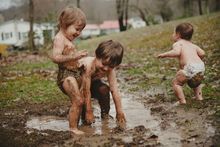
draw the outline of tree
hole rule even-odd
[[[216,3],[215,7],[216,5],[215,10],[218,11],[220,10],[220,0],[216,0],[215,3]]]
[[[137,5],[130,5],[129,8],[134,9],[132,10],[138,11],[140,17],[144,22],[145,20],[146,25],[149,25],[149,23],[146,16],[147,14],[147,10],[146,9],[142,9],[138,6],[138,2]]]
[[[127,30],[127,26],[128,26],[127,22],[128,16],[128,8],[129,0],[116,0],[116,7],[118,19],[120,30],[120,31],[124,31]]]
[[[164,21],[170,21],[170,20],[172,16],[172,11],[169,5],[168,6],[168,1],[163,1],[161,4],[160,14]]]
[[[205,0],[206,13],[209,14],[210,12],[209,4],[209,0]]]
[[[198,0],[199,13],[201,16],[203,14],[202,7],[202,0]]]
[[[30,26],[30,30],[28,35],[29,37],[29,42],[28,40],[29,45],[29,49],[31,50],[35,50],[36,48],[35,49],[34,38],[34,33],[33,29],[34,21],[34,5],[33,0],[29,0],[29,16]]]
[[[192,6],[193,4],[191,0],[185,0],[183,1],[184,7],[184,15],[187,17],[192,16],[192,12],[193,14],[192,10]]]
[[[77,0],[77,7],[80,8],[80,0]]]

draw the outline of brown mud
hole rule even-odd
[[[50,146],[63,146],[67,147],[72,146],[86,146],[90,147],[103,146],[107,147],[116,146],[126,147],[133,146],[167,146],[172,147],[191,146],[189,147],[215,146],[219,146],[219,126],[217,118],[212,117],[213,113],[214,113],[209,105],[209,101],[192,101],[195,103],[203,103],[197,108],[189,108],[186,106],[176,106],[172,103],[163,99],[168,95],[165,88],[159,86],[153,87],[146,92],[129,92],[126,87],[133,86],[129,84],[126,84],[128,79],[119,74],[120,80],[119,79],[120,90],[122,94],[122,102],[127,121],[125,126],[121,126],[116,123],[115,116],[115,111],[113,102],[111,100],[111,109],[110,114],[113,118],[102,120],[100,117],[100,110],[97,101],[93,99],[93,108],[96,122],[90,126],[85,126],[80,123],[80,129],[86,132],[86,134],[82,136],[78,136],[71,134],[68,130],[68,115],[69,101],[49,103],[44,102],[38,103],[22,100],[14,101],[15,105],[0,108],[0,147],[9,146],[30,146],[32,147],[37,146],[41,147]],[[32,57],[31,58],[38,60],[38,58]],[[124,69],[122,67],[119,72]]]

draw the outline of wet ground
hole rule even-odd
[[[125,126],[117,125],[115,118],[115,110],[113,102],[111,100],[111,109],[110,114],[113,118],[102,120],[100,117],[100,110],[97,101],[93,99],[93,109],[96,122],[90,126],[85,126],[80,123],[80,129],[86,132],[86,134],[82,136],[78,136],[71,134],[68,130],[68,115],[69,101],[66,101],[58,103],[36,103],[28,101],[15,99],[14,101],[15,105],[0,109],[0,147],[9,146],[43,146],[41,147],[50,146],[89,146],[93,147],[100,146],[104,146],[108,147],[113,146],[158,146],[179,147],[184,146],[188,147],[217,146],[219,145],[219,132],[216,118],[211,117],[213,113],[207,101],[197,102],[199,101],[192,101],[195,103],[203,103],[202,107],[194,108],[189,108],[186,106],[177,106],[171,102],[163,101],[164,97],[167,96],[167,92],[165,88],[161,86],[152,87],[147,91],[143,92],[129,92],[128,87],[132,85],[127,82],[128,78],[125,78],[119,73],[120,81],[119,79],[120,90],[122,94],[122,102],[127,121]],[[51,73],[55,75],[57,73],[53,72]],[[48,71],[40,71],[44,73]]]

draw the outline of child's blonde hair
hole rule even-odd
[[[82,25],[82,28],[84,28],[86,24],[86,17],[83,11],[80,9],[74,6],[69,6],[65,8],[64,8],[61,12],[58,18],[58,29],[65,29],[72,24],[77,24]]]

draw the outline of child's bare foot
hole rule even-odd
[[[178,100],[179,104],[186,104],[186,100],[179,100],[179,102]]]
[[[201,101],[204,99],[202,97],[198,97],[197,99],[196,97],[196,100]]]
[[[76,128],[72,129],[74,128],[70,129],[71,132],[77,135],[81,135],[86,134],[84,132],[79,130]]]
[[[200,101],[204,100],[203,99],[202,97],[192,97],[192,99]]]
[[[172,105],[173,107],[183,105],[187,103],[185,102],[178,101],[176,102]]]

